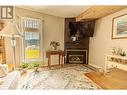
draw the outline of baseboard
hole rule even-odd
[[[88,64],[89,67],[96,71],[98,71],[101,67],[91,64]]]

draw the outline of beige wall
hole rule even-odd
[[[94,37],[90,38],[89,53],[89,64],[94,65],[92,66],[104,67],[104,62],[105,56],[106,54],[110,54],[112,49],[112,47],[119,47],[125,50],[127,50],[127,39],[111,39],[112,29],[112,18],[122,15],[127,13],[127,9],[123,9],[125,10],[120,11],[105,17],[100,19],[96,21],[95,30],[95,32]]]
[[[29,17],[38,18],[42,20],[44,21],[42,22],[44,22],[42,26],[43,26],[43,31],[42,31],[44,39],[43,37],[43,47],[44,51],[41,52],[44,53],[44,62],[47,63],[47,58],[45,56],[45,51],[51,48],[50,47],[49,45],[52,40],[57,41],[59,41],[61,45],[60,45],[59,49],[63,49],[64,47],[64,18],[62,18],[54,16],[44,14],[36,12],[29,10],[18,8],[16,8],[16,15],[20,16]],[[11,63],[13,62],[12,57],[13,56],[12,53],[13,55],[12,49],[10,43],[10,39],[8,38],[6,38],[6,43],[7,59],[7,63]],[[19,60],[20,56],[19,57],[20,49],[20,45],[18,40],[17,43],[18,41],[17,46],[17,61],[19,64]],[[55,59],[57,60],[53,60],[54,62],[58,62],[58,58]]]
[[[60,43],[60,47],[58,48],[63,50],[64,48],[64,19],[62,18],[55,17],[47,15],[44,17],[44,51],[48,50],[49,48],[50,50],[50,42],[54,40],[55,41],[59,41]],[[58,56],[52,56],[52,63],[58,63]],[[47,63],[47,59],[45,59],[46,64]],[[45,57],[45,52],[44,55]]]

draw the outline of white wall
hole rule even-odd
[[[61,45],[60,45],[59,49],[62,49],[63,51],[64,47],[64,18],[62,18],[54,16],[48,15],[33,11],[20,8],[16,8],[16,15],[21,16],[27,17],[38,18],[44,21],[43,26],[43,38],[44,36],[43,41],[43,47],[44,51],[41,52],[45,54],[44,55],[45,55],[46,50],[50,49],[50,43],[52,40],[60,42]],[[7,63],[13,63],[13,54],[12,49],[10,43],[10,39],[6,38],[6,42],[5,40],[6,46],[5,45],[6,49],[6,55]],[[20,53],[19,55],[20,51],[20,45],[18,40],[17,43],[17,50],[16,48],[17,56],[17,63],[19,63]],[[47,63],[47,58],[44,56],[43,57],[44,59],[44,63]],[[55,58],[57,59],[52,61],[54,61],[58,63],[58,58]]]
[[[104,65],[104,61],[105,57],[106,54],[110,54],[112,49],[112,47],[119,47],[125,50],[127,50],[127,39],[111,39],[112,31],[112,20],[113,18],[127,13],[127,9],[124,9],[124,10],[117,12],[108,16],[102,18],[96,21],[94,36],[95,37],[90,38],[89,53],[89,64],[93,65],[94,66],[102,67],[103,69]]]

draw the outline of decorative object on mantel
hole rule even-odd
[[[121,48],[112,47],[114,48],[112,48],[112,53],[113,55],[126,56],[126,52]]]
[[[112,39],[116,39],[127,38],[127,27],[126,29],[127,23],[127,14],[126,14],[113,18],[112,31]]]
[[[112,50],[112,54],[115,55],[116,55],[116,47],[113,47]]]
[[[52,46],[53,50],[57,50],[57,47],[60,46],[60,43],[55,41],[51,41],[50,46]]]
[[[117,55],[120,55],[123,50],[121,49],[123,48],[118,48],[117,51]]]
[[[126,56],[126,55],[125,51],[123,51],[119,54],[122,56]]]

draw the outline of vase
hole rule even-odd
[[[57,47],[53,47],[53,50],[57,50]]]

